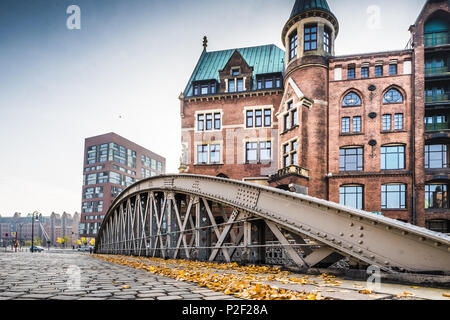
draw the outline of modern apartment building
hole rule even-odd
[[[450,180],[450,167],[449,163],[450,137],[449,113],[450,107],[450,2],[445,0],[427,0],[416,21],[409,29],[412,35],[411,41],[401,50],[340,56],[335,56],[335,45],[339,32],[339,21],[330,8],[326,0],[297,0],[282,32],[284,51],[274,45],[209,52],[204,40],[204,49],[184,92],[180,97],[181,106],[183,155],[180,172],[220,176],[249,181],[307,194],[446,233],[450,232],[450,205],[448,195]]]
[[[165,173],[166,167],[166,159],[114,133],[109,133],[104,135],[88,138],[85,141],[82,197],[82,210],[79,231],[81,237],[95,237],[100,227],[104,217],[111,203],[125,188],[138,181],[146,178],[156,176]]]

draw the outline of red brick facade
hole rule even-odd
[[[424,94],[430,80],[425,69],[429,55],[441,55],[450,63],[450,43],[448,36],[438,43],[424,43],[424,26],[435,17],[432,27],[450,22],[449,2],[443,0],[427,1],[415,24],[411,28],[413,44],[406,50],[334,57],[334,45],[339,29],[338,22],[332,13],[324,8],[315,8],[292,14],[283,31],[283,42],[286,47],[283,86],[280,90],[257,90],[250,80],[256,69],[236,51],[219,73],[220,83],[218,93],[201,96],[180,96],[184,153],[180,172],[226,177],[242,180],[248,179],[281,188],[295,190],[295,185],[305,187],[309,195],[339,203],[343,201],[342,188],[357,186],[362,192],[359,208],[426,227],[434,221],[442,224],[441,232],[448,232],[450,210],[445,205],[438,209],[425,209],[431,200],[424,201],[426,185],[432,183],[450,184],[450,169],[425,169],[425,145],[435,141],[450,144],[450,126],[438,132],[426,131],[424,119],[432,112]],[[246,141],[272,140],[272,163],[246,164]],[[246,110],[250,107],[268,107],[273,110],[270,128],[249,129],[246,125]],[[217,164],[197,164],[198,145],[221,144],[221,162]],[[198,133],[197,115],[202,112],[221,113],[221,130]],[[227,93],[227,80],[235,67],[240,67],[245,80],[243,93]],[[347,156],[356,149],[360,152],[358,169],[352,169],[352,163],[346,167],[346,161],[353,162],[355,157]],[[316,43],[312,44],[303,35],[309,32],[317,33]],[[444,102],[438,108],[450,116],[450,102],[446,103],[444,95]],[[345,99],[349,93],[354,93],[361,101],[352,106],[353,100]],[[440,83],[450,83],[448,64],[446,76],[439,78]],[[428,31],[425,38],[436,37]],[[293,39],[297,34],[298,38],[293,48]],[[447,198],[447,192],[436,195]],[[397,168],[392,169],[391,164],[396,161]]]

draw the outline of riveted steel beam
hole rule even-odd
[[[393,272],[401,270],[419,272],[450,272],[450,240],[448,236],[387,218],[303,195],[244,182],[212,177],[191,175],[165,175],[142,180],[123,191],[110,207],[97,238],[96,252],[108,252],[145,255],[178,256],[181,248],[187,258],[215,261],[220,253],[226,261],[235,259],[236,250],[245,254],[253,246],[251,220],[264,220],[276,237],[279,243],[295,262],[301,266],[310,266],[340,256],[346,256],[363,264],[379,266],[382,270]],[[179,208],[174,199],[178,196],[192,199]],[[304,256],[294,255],[292,249],[294,245],[301,246]],[[281,237],[281,229],[294,235],[290,241]],[[147,210],[140,204],[145,196],[150,203]],[[310,245],[311,241],[320,245],[320,251]],[[147,224],[145,216],[146,210],[150,216]],[[148,228],[148,235],[141,230]],[[183,218],[180,211],[186,212]],[[222,223],[216,222],[221,217]],[[308,244],[302,239],[309,239]]]

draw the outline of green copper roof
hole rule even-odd
[[[292,18],[301,13],[310,10],[316,9],[320,9],[331,12],[326,0],[296,0],[290,18]]]
[[[220,83],[219,75],[219,71],[224,68],[234,52],[237,50],[242,56],[250,67],[254,68],[253,76],[254,88],[256,88],[256,76],[261,74],[280,73],[284,72],[284,64],[285,52],[276,46],[274,45],[266,45],[262,46],[252,47],[210,52],[204,50],[193,73],[185,90],[184,95],[186,97],[193,95],[193,82],[207,80],[215,80]]]

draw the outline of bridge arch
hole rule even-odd
[[[188,175],[164,175],[143,180],[127,188],[115,200],[107,213],[97,238],[95,252],[103,254],[120,254],[213,261],[252,263],[267,263],[268,258],[274,260],[276,264],[292,263],[304,269],[320,266],[328,266],[347,256],[362,265],[376,265],[388,272],[408,271],[423,272],[450,272],[450,241],[448,236],[384,217],[303,195],[254,184],[215,177]],[[277,258],[268,254],[278,252]]]

